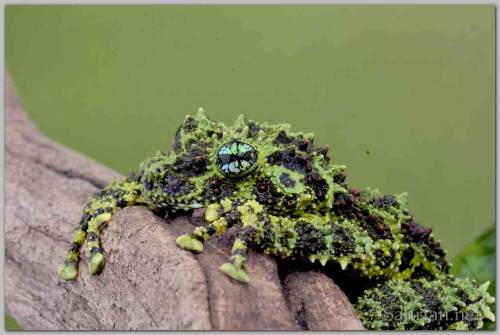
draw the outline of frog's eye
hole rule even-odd
[[[222,174],[227,177],[232,178],[239,178],[249,174],[256,168],[258,153],[255,147],[247,143],[235,140],[233,140],[222,145],[217,151],[217,165]]]

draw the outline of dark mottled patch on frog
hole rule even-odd
[[[247,245],[252,245],[256,238],[257,234],[257,232],[255,228],[253,227],[246,227],[241,229],[239,234],[238,237],[239,238],[247,243]],[[243,250],[240,251],[244,254],[243,255],[247,252]]]
[[[218,200],[226,198],[231,196],[237,189],[236,184],[227,180],[223,178],[213,177],[208,180],[204,189],[203,193],[203,197],[207,199],[214,200]]]
[[[195,149],[199,144],[195,139],[191,138],[185,142],[185,149],[190,151]]]
[[[224,216],[229,227],[239,223],[240,221],[240,213],[235,209],[234,209],[228,213],[224,214],[226,215]]]
[[[97,234],[95,232],[91,232],[87,234],[87,240],[89,241],[93,241],[97,240]]]
[[[368,231],[368,233],[373,240],[380,239],[392,239],[392,234],[388,226],[384,223],[383,218],[372,214],[368,214],[360,223],[361,227]]]
[[[393,250],[391,250],[389,251],[389,255],[385,255],[381,250],[377,250],[375,251],[376,261],[376,265],[380,266],[382,268],[386,268],[394,261],[395,255]]]
[[[332,225],[332,233],[333,239],[332,244],[332,248],[337,256],[342,256],[350,254],[355,251],[355,241],[350,231],[343,227]]]
[[[401,232],[404,236],[403,241],[407,243],[412,242],[418,245],[422,248],[427,259],[432,262],[436,262],[441,271],[445,272],[449,272],[449,266],[445,257],[446,255],[439,242],[434,239],[431,235],[432,229],[428,227],[424,227],[415,222],[411,219],[410,219],[402,223],[401,228]]]
[[[258,126],[255,122],[250,121],[246,123],[249,129],[248,138],[254,139],[257,138],[259,133],[262,128]]]
[[[80,220],[79,225],[81,230],[86,231],[88,227],[88,222],[91,218],[91,215],[90,215],[84,211],[84,212]]]
[[[182,173],[190,177],[194,176],[198,176],[203,174],[207,171],[208,163],[208,159],[205,153],[200,151],[192,151],[190,155],[179,157],[178,156],[174,164],[174,167],[177,172]]]
[[[326,164],[328,164],[330,162],[329,151],[329,147],[327,146],[321,146],[323,147],[316,148],[311,151],[314,152],[319,155],[321,155],[324,157],[325,163]]]
[[[154,186],[153,182],[149,180],[144,180],[143,182],[143,186],[146,191],[151,191],[153,190],[153,186]]]
[[[292,179],[288,173],[282,173],[279,178],[281,183],[286,187],[288,188],[292,188],[295,187],[296,183],[295,180]]]
[[[194,186],[185,175],[181,175],[167,172],[162,182],[161,186],[163,191],[169,196],[179,196],[186,195],[190,193],[194,190]]]
[[[298,239],[296,243],[294,251],[298,256],[303,257],[313,254],[325,249],[326,245],[323,233],[308,222],[306,221],[298,221],[295,226],[295,230],[298,235]]]
[[[455,294],[460,300],[464,302],[465,305],[468,305],[477,301],[478,299],[477,295],[474,300],[468,295],[466,291],[459,287],[457,287],[457,291]],[[453,283],[454,282],[450,283],[453,284]]]
[[[207,234],[210,236],[212,236],[216,231],[214,227],[209,225],[206,228]]]
[[[341,172],[333,176],[333,182],[345,188],[347,188],[346,180],[347,176],[345,173]]]
[[[263,216],[260,219],[258,215],[260,222],[263,222],[262,227],[259,244],[255,246],[258,250],[263,250],[269,248],[273,248],[274,244],[274,235],[271,224],[267,216]]]
[[[420,281],[415,281],[411,283],[412,290],[414,290],[415,294],[421,297],[422,301],[426,306],[426,309],[420,312],[419,316],[421,317],[428,316],[432,322],[425,327],[431,329],[439,329],[451,320],[449,315],[444,321],[444,318],[437,318],[431,316],[439,315],[439,313],[443,311],[443,306],[438,298],[440,294],[439,290],[427,287],[423,287]],[[419,312],[418,310],[415,312]],[[454,320],[454,322],[458,320]]]
[[[333,213],[338,216],[356,220],[361,228],[365,229],[373,240],[384,239],[393,239],[393,237],[389,227],[384,223],[383,218],[369,213],[368,209],[365,208],[359,197],[359,195],[351,193],[334,193],[334,202],[332,208]]]
[[[206,131],[208,139],[209,138],[211,138],[215,133],[215,136],[219,139],[221,139],[223,137],[223,133],[222,129],[214,127],[213,129],[209,129]]]
[[[273,182],[268,178],[258,178],[255,183],[254,192],[256,196],[256,200],[260,203],[271,207],[277,207],[275,206],[283,205],[285,209],[289,210],[294,209],[297,203],[295,195],[289,195],[287,196],[279,192]],[[269,211],[273,212],[272,208]]]
[[[109,188],[105,188],[98,191],[93,194],[93,197],[98,198],[108,198],[113,199],[116,201],[116,205],[121,208],[125,207],[128,203],[123,198],[126,192],[124,190],[118,189]],[[94,216],[96,216],[105,212],[112,212],[111,208],[102,208],[94,212]],[[89,202],[84,208],[84,210],[88,208],[86,207],[91,204]]]
[[[285,131],[281,130],[276,137],[273,142],[273,144],[278,145],[286,145],[291,143],[292,141],[293,140],[289,137],[288,136]]]
[[[370,201],[374,206],[379,208],[388,209],[392,206],[395,206],[397,203],[397,198],[393,195],[383,195],[385,196],[375,198]]]
[[[294,195],[290,196],[288,196],[283,199],[282,198],[282,203],[285,208],[285,209],[290,210],[295,209],[297,204],[297,197]]]
[[[290,241],[295,237],[295,236],[294,232],[290,231],[286,230],[288,231],[284,231],[282,234],[278,235],[277,239],[276,240],[279,245],[282,246],[287,249],[292,249],[296,246],[294,245],[292,245]]]
[[[397,296],[394,295],[392,290],[388,284],[386,283],[379,289],[384,293],[382,297],[381,302],[382,306],[384,306],[382,319],[390,321],[389,322],[388,326],[384,326],[384,330],[394,330],[397,326],[399,322],[394,320],[394,316],[402,315],[402,311],[400,306],[400,302]]]
[[[306,185],[310,186],[313,190],[315,192],[316,196],[319,200],[324,200],[328,191],[329,187],[326,180],[315,170],[314,170],[305,178],[306,182]]]
[[[450,325],[461,320],[468,325],[469,329],[474,329],[477,327],[477,323],[481,318],[472,310],[471,310],[464,313],[452,312],[447,313],[446,318],[432,318],[427,328],[432,329],[448,329]],[[445,309],[438,297],[446,294],[443,290],[444,285],[438,289],[434,288],[420,288],[412,286],[417,294],[418,294],[422,297],[422,301],[426,304],[427,309],[431,312],[429,316],[438,315]],[[464,303],[467,304],[474,303],[474,301],[469,300],[464,291],[460,292],[460,288],[456,287],[455,283],[451,282],[446,285],[459,289],[455,295],[460,299],[465,298]],[[457,311],[461,309],[461,305],[454,305],[457,307]]]
[[[449,265],[446,259],[446,254],[438,241],[431,237],[428,241],[426,245],[425,252],[426,258],[431,261],[435,261],[438,266],[443,273],[448,273],[449,269]]]
[[[431,280],[435,279],[434,275],[423,267],[424,266],[420,265],[416,267],[411,275],[412,280],[413,279],[424,278],[430,280]]]
[[[277,151],[270,155],[266,159],[269,164],[283,166],[293,171],[296,171],[305,174],[310,173],[313,169],[311,156],[305,156],[301,153],[297,154],[296,149],[292,147],[293,148],[287,148],[283,150]]]
[[[304,138],[303,135],[299,135],[293,140],[293,144],[297,147],[297,149],[303,152],[305,152],[309,154],[313,152],[315,148],[313,144],[313,140],[311,139]]]
[[[413,242],[418,244],[422,243],[426,243],[429,239],[432,229],[428,227],[424,227],[420,225],[412,220],[407,220],[401,224],[401,232],[404,236],[404,242],[408,243],[409,242]]]
[[[183,127],[186,132],[190,132],[196,129],[198,125],[198,121],[194,118],[190,116],[186,118],[184,122]]]
[[[415,253],[413,248],[410,247],[404,251],[401,257],[401,263],[399,266],[399,271],[401,272],[409,268],[410,265]]]
[[[283,195],[279,193],[276,187],[272,181],[268,178],[260,178],[256,180],[254,191],[255,194],[259,203],[271,206],[276,205],[280,202]]]

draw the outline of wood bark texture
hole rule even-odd
[[[181,216],[169,221],[157,217],[144,207],[130,207],[119,211],[105,229],[102,242],[106,257],[106,266],[100,276],[90,276],[87,269],[87,260],[84,251],[80,267],[80,274],[76,281],[66,282],[59,279],[55,271],[64,259],[72,234],[79,221],[83,204],[89,196],[114,179],[121,178],[119,174],[95,162],[44,137],[31,122],[23,110],[7,77],[5,84],[5,293],[6,309],[24,329],[43,330],[77,329],[82,330],[176,329],[257,330],[294,330],[307,329],[316,330],[363,329],[347,298],[330,278],[318,271],[292,272],[280,279],[275,258],[250,250],[247,269],[251,276],[251,284],[245,285],[231,280],[218,270],[229,254],[236,227],[224,235],[211,238],[202,254],[194,255],[177,247],[175,243],[176,236],[189,231],[203,220],[202,213],[196,210],[192,216]]]

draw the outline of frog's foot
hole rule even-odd
[[[176,243],[177,245],[186,250],[191,251],[197,253],[199,253],[203,251],[203,244],[201,241],[194,237],[189,234],[185,234],[178,237],[177,236]]]
[[[225,218],[220,216],[232,209],[227,206],[225,210],[221,204],[210,204],[205,210],[205,219],[208,224],[204,226],[200,226],[196,228],[189,234],[185,234],[177,237],[176,244],[183,249],[198,253],[202,252],[204,247],[204,242],[206,241],[215,234],[220,234],[225,232],[232,224],[229,224]]]
[[[66,261],[63,265],[59,267],[57,272],[59,277],[64,280],[68,281],[71,280],[75,280],[78,274],[77,263],[75,262],[70,262]]]
[[[99,227],[108,222],[111,218],[111,213],[103,213],[89,220],[87,234],[87,249],[89,258],[88,269],[90,274],[93,275],[99,274],[102,270],[104,266],[105,262],[104,256],[101,248]]]
[[[250,279],[250,278],[247,272],[241,267],[239,267],[233,264],[234,263],[227,262],[222,265],[220,269],[223,273],[232,278],[242,283],[249,283]]]
[[[248,274],[244,269],[244,265],[246,261],[247,250],[247,246],[251,241],[250,235],[253,230],[253,227],[245,227],[239,232],[237,237],[234,243],[231,251],[231,255],[229,261],[221,266],[221,271],[228,276],[242,283],[247,283],[251,280]]]
[[[100,252],[95,252],[97,253],[93,254],[91,259],[88,265],[89,272],[92,276],[93,275],[99,274],[102,270],[104,266],[105,260],[104,255]]]
[[[263,211],[263,207],[258,207],[256,202],[250,203],[245,206],[235,206],[232,201],[228,199],[224,199],[218,204],[212,204],[207,206],[205,210],[205,220],[209,223],[194,229],[192,233],[179,236],[176,240],[177,245],[186,250],[197,252],[203,251],[203,243],[215,234],[222,234],[235,224],[242,222],[243,226],[238,235],[233,245],[229,262],[222,265],[220,269],[225,274],[231,278],[243,283],[248,283],[250,279],[248,273],[244,270],[244,265],[246,258],[247,244],[251,242],[256,235],[258,221],[255,215]],[[240,221],[241,216],[251,219],[249,221]]]
[[[81,221],[78,229],[74,233],[73,239],[69,247],[66,258],[63,264],[58,268],[57,273],[60,278],[64,280],[74,280],[78,275],[78,266],[80,258],[80,251],[81,247],[85,240],[86,236],[86,223]]]

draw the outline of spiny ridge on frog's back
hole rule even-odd
[[[229,198],[241,200],[254,199],[278,212],[315,211],[331,207],[334,192],[345,191],[342,183],[336,182],[343,179],[343,165],[329,165],[328,147],[314,147],[312,133],[292,132],[289,124],[271,125],[250,120],[241,115],[236,120],[233,125],[227,126],[221,122],[210,120],[201,109],[195,116],[188,115],[177,131],[171,152],[158,154],[142,163],[140,174],[147,195],[157,207],[176,205],[181,209],[202,207],[214,201]]]

